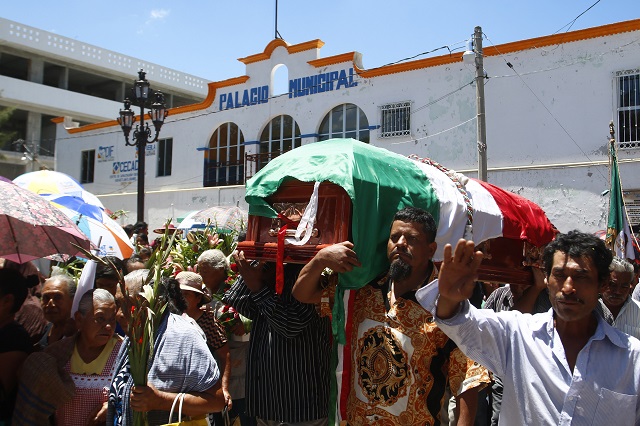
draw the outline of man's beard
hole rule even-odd
[[[407,264],[400,257],[391,263],[389,272],[389,276],[391,280],[396,282],[401,281],[407,278],[411,275],[412,269],[411,265]]]

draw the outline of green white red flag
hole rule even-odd
[[[609,203],[609,211],[607,227],[607,232],[605,242],[615,255],[621,258],[635,259],[635,253],[633,247],[633,235],[628,220],[622,192],[617,157],[614,139],[610,144],[611,178],[611,183]]]

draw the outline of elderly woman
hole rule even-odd
[[[105,289],[93,289],[86,292],[81,298],[74,318],[78,332],[73,336],[63,339],[48,346],[43,353],[37,353],[30,356],[24,366],[16,412],[21,412],[14,420],[14,424],[44,424],[43,419],[52,414],[55,418],[55,424],[64,425],[104,425],[106,420],[107,393],[115,373],[115,361],[123,340],[114,335],[116,316],[116,306],[114,297]],[[40,400],[45,400],[55,412],[50,414]],[[43,366],[51,365],[53,359],[57,368],[50,368],[45,374]],[[54,399],[46,400],[45,395]],[[48,394],[43,390],[48,387]]]
[[[115,361],[123,340],[114,334],[116,319],[116,306],[114,297],[108,290],[102,289],[88,290],[81,298],[78,306],[78,310],[74,317],[78,330],[72,355],[64,367],[64,371],[69,373],[75,385],[75,392],[73,398],[58,409],[55,416],[57,424],[72,425],[102,424],[106,421],[107,393],[115,372]]]
[[[149,369],[147,386],[134,386],[129,370],[128,339],[118,355],[117,372],[110,389],[107,424],[112,425],[132,425],[132,411],[148,412],[149,425],[165,424],[177,420],[177,415],[169,421],[169,413],[172,404],[178,393],[185,393],[182,413],[192,417],[202,417],[208,413],[222,410],[224,406],[224,398],[219,381],[219,370],[202,333],[191,321],[180,316],[186,305],[181,294],[178,282],[174,279],[167,279],[159,284],[158,299],[168,303],[155,334],[153,358]],[[137,297],[150,270],[142,269],[131,272],[125,278],[126,290],[130,297]]]
[[[223,326],[216,317],[215,312],[209,309],[201,309],[205,304],[211,302],[211,298],[206,292],[207,290],[203,283],[202,277],[196,273],[188,271],[184,271],[177,274],[176,278],[180,285],[180,289],[187,305],[185,314],[192,318],[198,324],[205,334],[208,346],[211,352],[215,357],[221,369],[224,371],[222,379],[222,387],[225,398],[225,402],[229,410],[232,406],[232,400],[228,390],[228,381],[231,370],[231,365],[229,357],[229,349],[227,343],[227,336]]]

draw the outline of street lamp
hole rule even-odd
[[[138,167],[137,212],[137,222],[144,222],[144,186],[146,145],[157,142],[159,136],[160,130],[168,113],[164,99],[164,95],[158,90],[154,94],[155,101],[150,105],[151,99],[149,99],[150,88],[150,84],[145,77],[146,73],[141,69],[138,73],[138,80],[134,82],[134,86],[132,89],[132,101],[128,97],[124,101],[124,109],[120,109],[118,121],[122,128],[127,146],[136,146],[138,153]],[[135,114],[131,109],[132,104],[140,108],[140,112],[139,125],[136,125],[133,135],[133,140],[130,142],[129,138],[130,132],[136,119]],[[151,130],[145,120],[145,107],[150,108],[149,115],[155,129],[155,135],[151,140]]]

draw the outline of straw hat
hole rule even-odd
[[[165,232],[166,231],[171,234],[179,231],[180,230],[174,226],[176,225],[170,224],[166,227],[165,226],[158,228],[154,229],[153,232],[157,234],[164,234]]]
[[[180,285],[180,290],[192,291],[201,294],[203,297],[203,302],[206,303],[210,302],[213,299],[209,295],[206,288],[203,283],[202,278],[199,274],[193,272],[187,271],[182,271],[177,274],[176,277]]]

